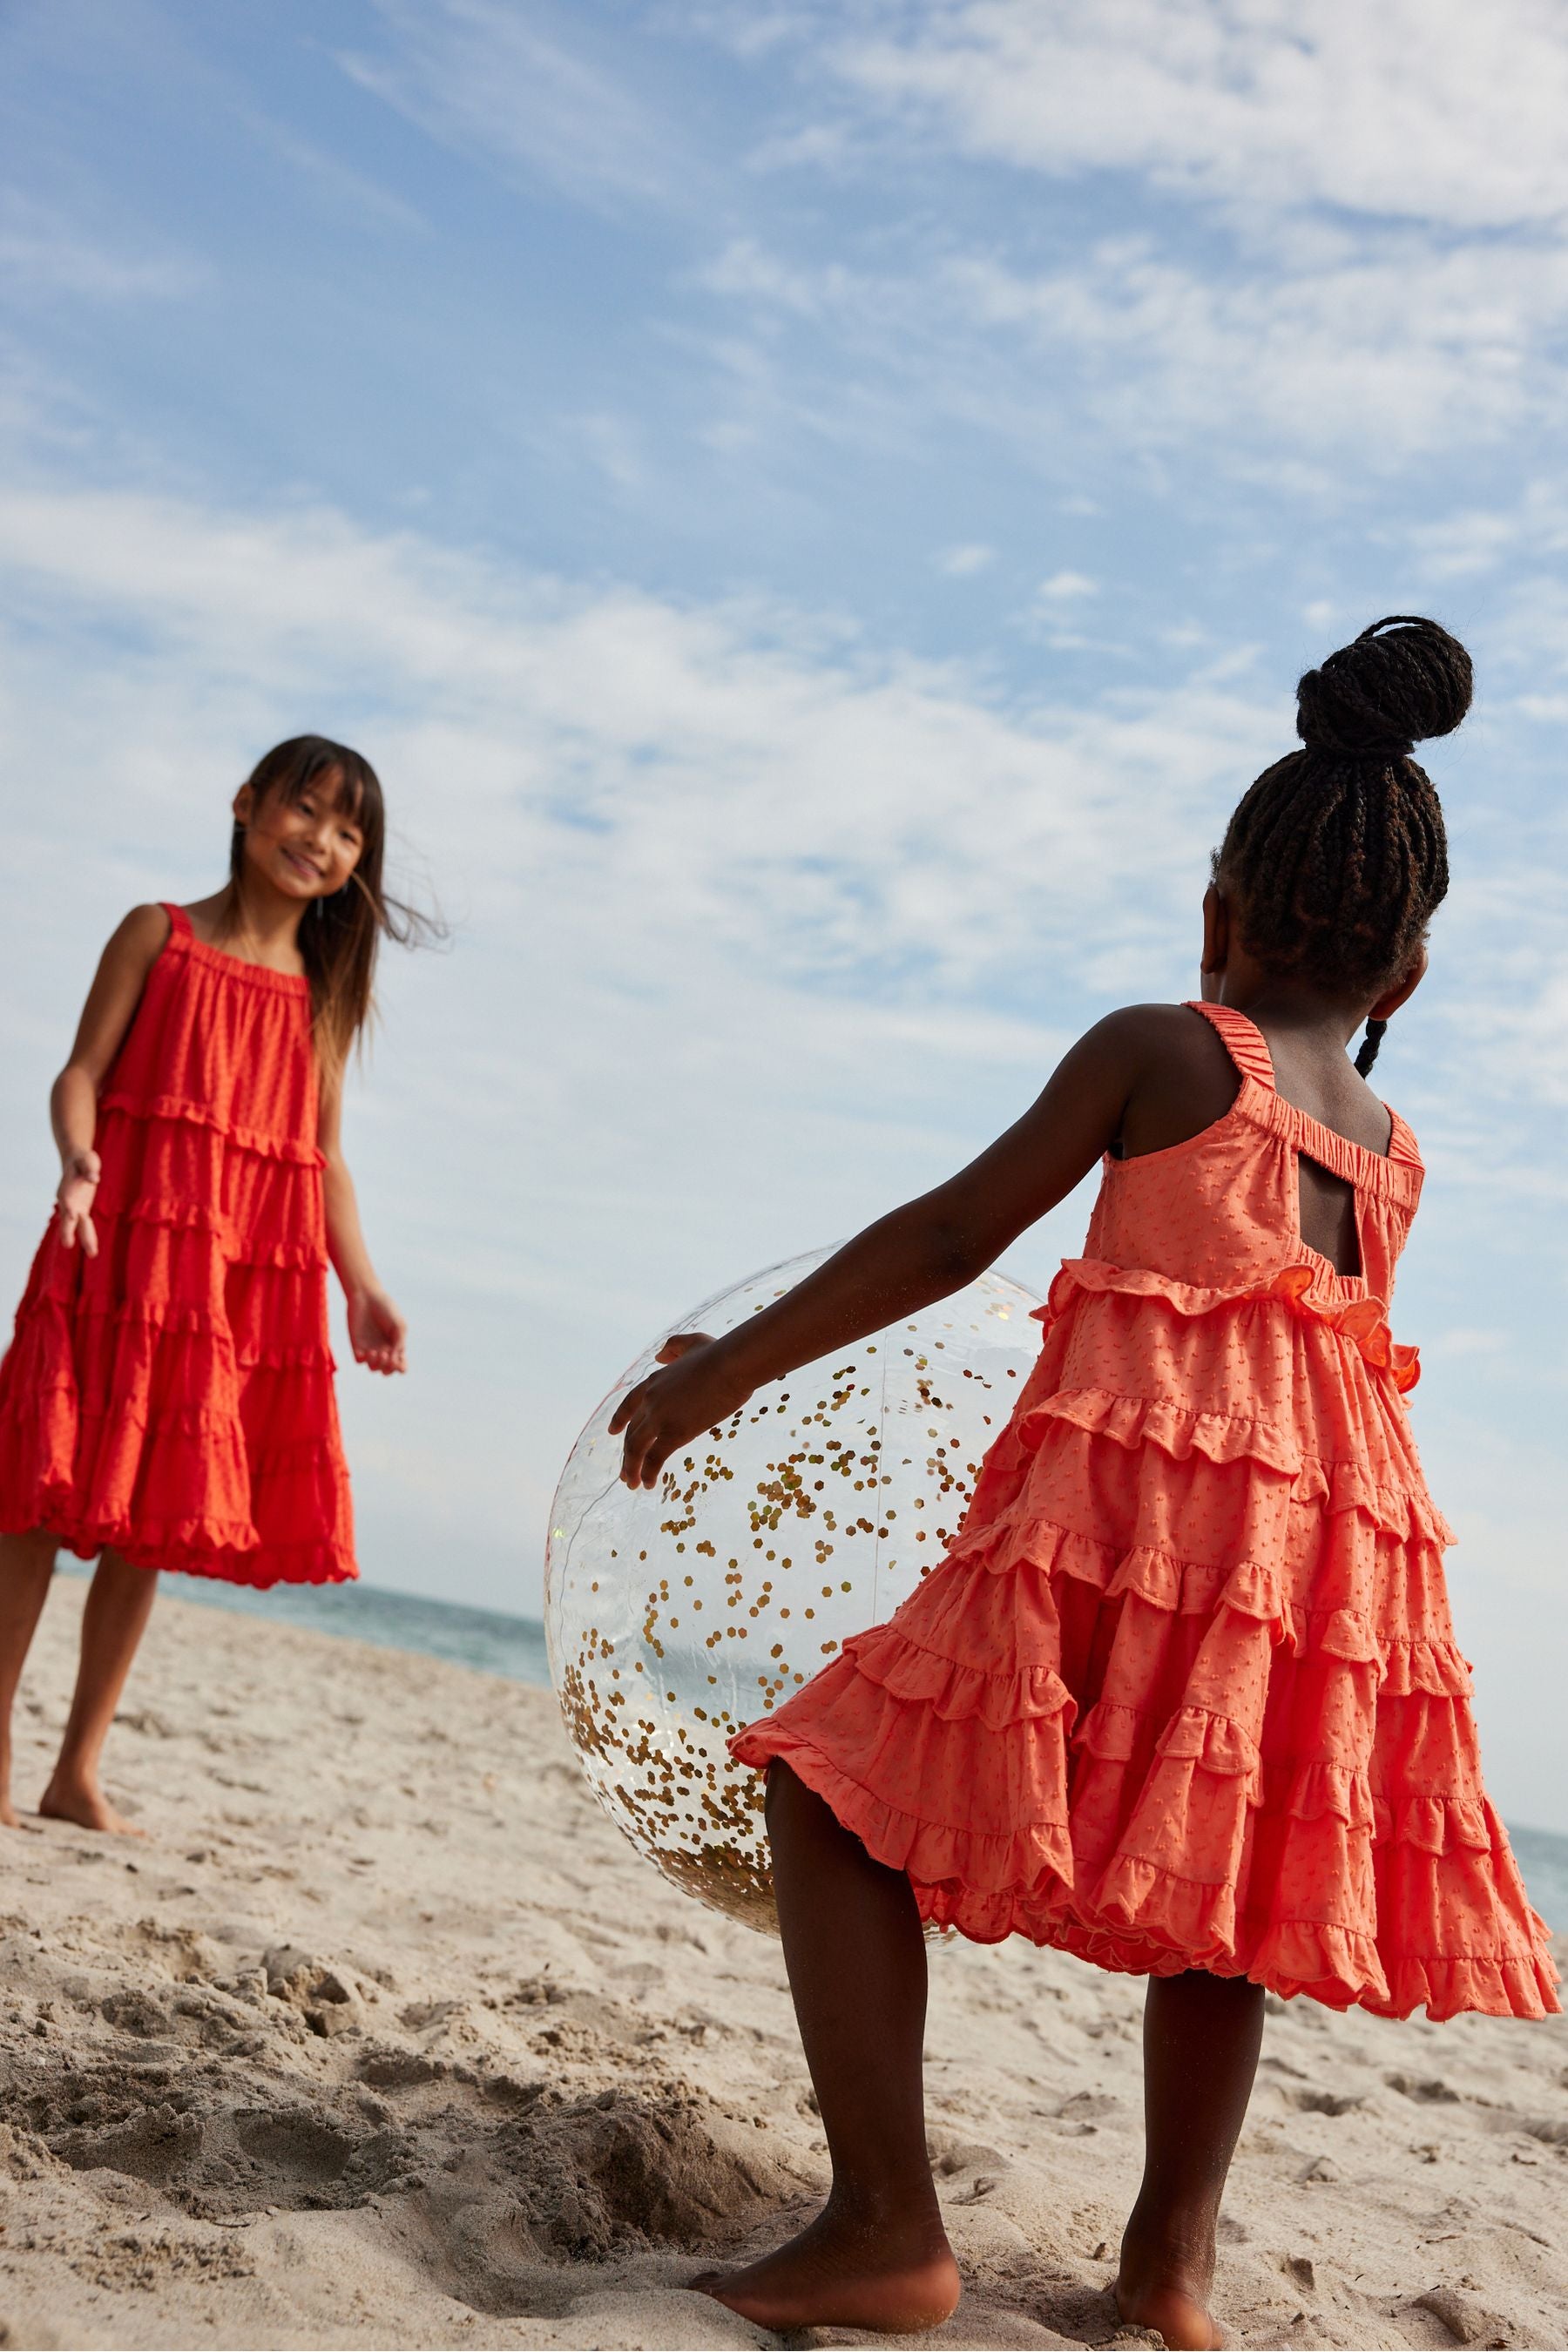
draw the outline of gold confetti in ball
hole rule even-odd
[[[984,1456],[1005,1426],[1039,1349],[1035,1296],[994,1271],[942,1302],[755,1392],[744,1409],[668,1460],[655,1489],[630,1490],[618,1481],[621,1443],[606,1427],[621,1394],[653,1368],[658,1341],[630,1367],[580,1435],[552,1505],[545,1580],[545,1621],[552,1680],[582,1764],[602,1804],[624,1832],[674,1883],[731,1916],[769,1932],[775,1927],[759,1775],[731,1761],[725,1739],[743,1724],[779,1708],[856,1633],[887,1618],[941,1559],[965,1511]],[[721,1334],[763,1308],[832,1254],[822,1250],[787,1261],[716,1296],[675,1327]]]

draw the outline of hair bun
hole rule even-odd
[[[1449,733],[1459,725],[1470,706],[1473,667],[1465,647],[1436,622],[1417,616],[1396,615],[1382,619],[1300,678],[1298,688],[1298,731],[1306,746],[1348,756],[1390,759],[1408,754],[1415,741]]]

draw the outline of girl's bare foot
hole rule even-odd
[[[937,2327],[952,2313],[961,2294],[961,2281],[956,2263],[938,2220],[912,2226],[885,2214],[851,2213],[832,2199],[820,2216],[785,2246],[737,2271],[702,2273],[691,2284],[760,2326],[781,2332],[815,2325],[864,2327],[897,2334]]]
[[[134,1654],[151,1613],[158,1573],[134,1567],[111,1549],[104,1550],[92,1578],[83,1612],[79,1671],[64,1735],[52,1777],[39,1804],[40,1814],[107,1833],[139,1837],[147,1834],[118,1812],[103,1794],[100,1776],[101,1755]]]
[[[1116,2308],[1121,2320],[1128,2326],[1152,2329],[1160,2334],[1166,2347],[1184,2352],[1217,2352],[1226,2341],[1202,2299],[1171,2284],[1129,2291],[1119,2278],[1115,2293]]]
[[[1121,2240],[1121,2265],[1117,2273],[1117,2312],[1131,2328],[1156,2328],[1174,2352],[1213,2352],[1225,2342],[1207,2306],[1215,2252],[1215,2214],[1212,2210],[1153,2224],[1135,2210]]]
[[[125,1836],[144,1837],[146,1832],[121,1815],[105,1797],[96,1781],[68,1778],[57,1770],[40,1800],[38,1811],[43,1817],[68,1821],[87,1829]]]

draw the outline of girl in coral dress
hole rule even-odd
[[[355,1577],[350,1494],[334,1402],[325,1279],[330,1259],[344,1288],[355,1359],[383,1374],[405,1370],[405,1324],[370,1264],[339,1139],[340,1083],[346,1055],[368,1015],[380,934],[407,938],[417,920],[383,892],[384,803],[374,771],[349,748],[309,735],[277,746],[237,795],[228,884],[207,900],[134,908],[108,942],[50,1107],[63,1167],[54,1219],[35,1259],[0,1380],[0,1822],[16,1826],[9,1788],[11,1706],[59,1548],[99,1560],[85,1610],[79,1673],[60,1755],[39,1810],[99,1829],[127,1830],[100,1785],[100,1752],[164,1568],[258,1587]]]
[[[1146,2173],[1121,2249],[1120,2312],[1184,2347],[1218,2343],[1207,2307],[1220,2198],[1258,2062],[1265,1989],[1392,2017],[1467,2011],[1536,2019],[1557,2008],[1549,1948],[1481,1782],[1467,1666],[1455,1643],[1440,1557],[1451,1535],[1426,1489],[1405,1406],[1418,1367],[1389,1334],[1385,1309],[1424,1173],[1414,1135],[1363,1082],[1384,1030],[1425,973],[1426,925],[1448,884],[1442,812],[1411,743],[1457,727],[1471,698],[1465,649],[1428,620],[1382,621],[1300,681],[1298,750],[1259,776],[1231,817],[1204,904],[1203,1003],[1114,1013],[1072,1048],[1033,1109],[964,1173],[871,1227],[784,1298],[718,1341],[686,1334],[620,1409],[628,1482],[652,1484],[665,1457],[734,1412],[754,1387],[906,1316],[972,1278],[1104,1156],[1085,1256],[1065,1262],[1044,1310],[1042,1354],[947,1558],[889,1622],[858,1637],[795,1697],[731,1741],[740,1760],[763,1769],[784,1953],[835,2171],[828,2205],[802,2237],[746,2270],[699,2283],[763,2326],[934,2325],[959,2290],[926,2161],[921,2089],[925,1921],[989,1942],[1014,1933],[1146,1978]]]

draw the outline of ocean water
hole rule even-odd
[[[322,1586],[277,1586],[264,1592],[193,1576],[166,1579],[164,1586],[180,1599],[281,1621],[310,1630],[347,1636],[378,1646],[428,1655],[529,1684],[545,1685],[549,1681],[544,1627],[537,1620],[397,1592],[360,1582]]]
[[[189,1576],[168,1583],[183,1600],[282,1620],[314,1631],[346,1635],[381,1646],[434,1656],[533,1685],[549,1683],[543,1625],[536,1620],[405,1594],[360,1582],[329,1587],[275,1588],[265,1594]],[[1510,1822],[1510,1836],[1534,1906],[1557,1933],[1568,1935],[1568,1836]]]
[[[1568,1937],[1568,1837],[1510,1822],[1508,1832],[1532,1904],[1557,1935]]]

